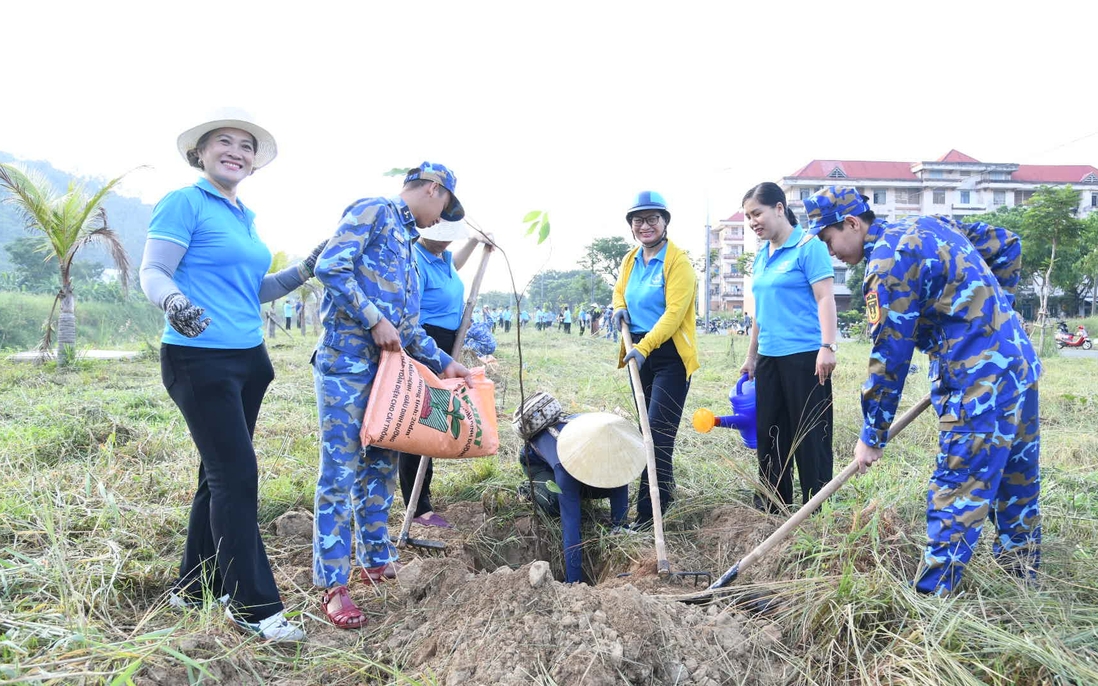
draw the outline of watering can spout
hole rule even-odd
[[[757,448],[755,384],[748,380],[747,374],[743,374],[730,394],[729,398],[733,411],[732,415],[717,416],[710,410],[703,408],[696,411],[693,417],[693,425],[698,432],[706,433],[715,427],[733,428],[739,431],[746,447],[753,449]]]

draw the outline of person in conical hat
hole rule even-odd
[[[628,483],[639,476],[646,462],[642,436],[633,423],[619,416],[607,413],[586,413],[564,416],[559,402],[547,393],[539,392],[529,398],[515,414],[513,428],[526,441],[520,453],[520,462],[534,486],[531,496],[538,508],[550,515],[561,519],[566,583],[588,582],[582,568],[581,523],[581,501],[585,499],[610,499],[612,532],[622,532],[628,508]]]

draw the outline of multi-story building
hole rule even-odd
[[[744,275],[740,272],[737,261],[744,251],[744,216],[742,212],[738,212],[729,218],[719,221],[717,225],[710,228],[709,244],[710,250],[718,254],[710,266],[709,311],[712,314],[730,315],[743,312],[744,304]]]
[[[1061,186],[1071,184],[1080,194],[1080,217],[1098,208],[1098,168],[1088,165],[1023,165],[1011,163],[984,163],[953,149],[937,160],[920,162],[888,162],[815,160],[779,182],[789,198],[791,208],[804,220],[803,200],[824,186],[835,184],[852,185],[869,198],[876,215],[891,221],[909,215],[946,214],[962,221],[966,216],[1024,204],[1040,185]]]
[[[981,162],[954,149],[935,161],[911,162],[831,160],[814,160],[779,181],[789,200],[790,206],[802,223],[806,223],[803,200],[826,185],[852,185],[869,198],[875,214],[884,220],[894,220],[911,215],[945,214],[963,221],[968,216],[1022,204],[1042,185],[1058,186],[1071,185],[1079,194],[1079,217],[1098,210],[1098,168],[1088,165],[1033,165]],[[720,263],[724,265],[726,244],[730,255],[757,251],[756,238],[752,232],[744,232],[742,212],[719,223],[721,228],[738,229],[739,243],[720,241],[721,250]],[[846,265],[835,261],[837,309],[844,310],[849,306],[851,294],[846,285]],[[746,312],[754,311],[750,294],[750,278],[740,275],[738,284]],[[711,302],[715,311],[724,300],[724,291],[718,291]],[[722,269],[719,284],[723,287],[725,273]]]

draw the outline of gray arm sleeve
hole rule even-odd
[[[173,280],[175,272],[182,258],[186,252],[186,248],[170,241],[151,238],[146,241],[139,273],[140,285],[147,298],[155,305],[163,310],[163,303],[169,295],[181,292]]]
[[[308,279],[303,272],[301,263],[299,262],[276,273],[266,275],[262,281],[259,292],[259,301],[263,303],[278,299],[290,293],[302,285]]]

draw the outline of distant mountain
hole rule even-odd
[[[104,201],[108,223],[120,236],[135,273],[140,261],[153,207],[136,199],[111,193]],[[0,162],[14,162],[45,175],[58,191],[63,191],[73,179],[84,184],[91,193],[102,187],[103,181],[98,179],[76,178],[51,166],[48,162],[19,160],[7,153],[0,151]],[[0,203],[0,273],[11,268],[8,253],[2,248],[14,239],[29,235],[19,214],[15,208]],[[109,269],[112,265],[110,258],[105,251],[97,247],[90,246],[80,252],[79,262],[98,262]]]

